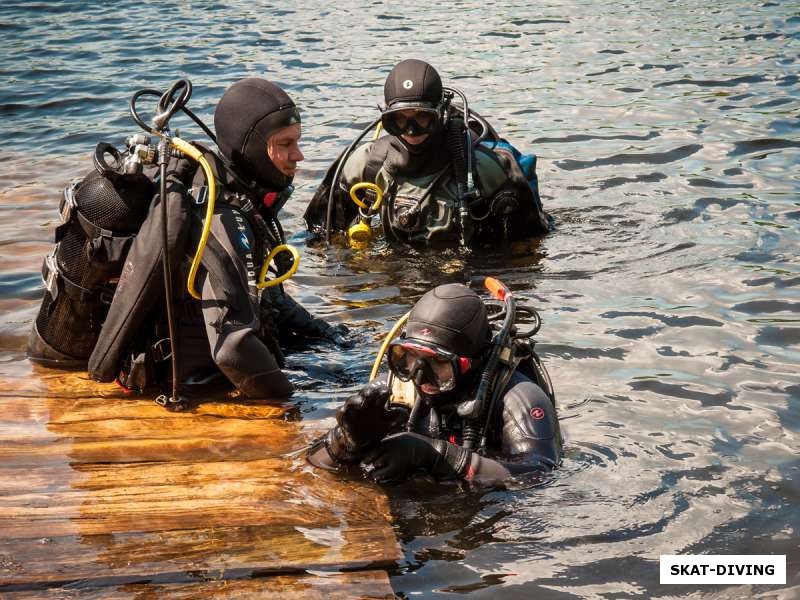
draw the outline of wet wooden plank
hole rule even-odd
[[[131,396],[114,383],[100,383],[90,379],[85,371],[67,371],[55,369],[49,369],[32,363],[28,371],[13,375],[6,372],[0,373],[0,396],[16,396],[32,398],[61,399],[78,399],[90,397],[100,397],[122,399]]]
[[[255,578],[184,583],[145,583],[119,584],[102,587],[75,589],[60,588],[30,591],[9,592],[6,597],[10,600],[60,599],[67,600],[118,600],[134,598],[157,598],[161,600],[229,599],[250,598],[285,600],[387,600],[395,598],[385,572],[372,570],[314,575],[285,575]]]
[[[360,526],[345,524],[331,527],[289,525],[200,528],[182,531],[120,532],[108,535],[84,535],[8,541],[0,544],[0,593],[44,583],[61,587],[72,581],[80,581],[81,585],[94,585],[106,583],[134,583],[153,579],[172,582],[189,581],[202,576],[211,579],[227,579],[314,571],[389,567],[395,558],[387,552],[396,543],[390,530],[369,525]]]
[[[114,383],[100,383],[89,379],[85,372],[50,370],[35,365],[16,378],[0,372],[0,400],[40,399],[58,401],[46,404],[34,402],[10,402],[0,419],[11,422],[20,421],[24,422],[37,421],[48,418],[48,409],[56,409],[56,417],[48,420],[93,420],[107,413],[130,418],[153,417],[164,417],[164,408],[155,404],[150,397],[144,397],[126,392]],[[171,413],[172,419],[191,418],[197,414],[215,415],[220,417],[235,416],[254,418],[279,418],[294,408],[292,403],[279,403],[241,398],[236,392],[218,393],[193,404],[190,411]],[[131,404],[131,400],[147,400],[141,405]],[[98,403],[96,399],[104,399],[106,403]]]
[[[74,535],[100,535],[123,531],[156,531],[172,529],[190,529],[203,524],[202,519],[214,518],[227,525],[273,525],[289,522],[304,526],[336,527],[343,519],[352,524],[362,524],[380,519],[385,521],[389,516],[382,497],[373,488],[360,484],[346,485],[325,475],[321,478],[310,472],[291,472],[305,466],[279,460],[260,460],[234,463],[227,462],[178,464],[162,463],[135,465],[101,465],[81,477],[77,471],[68,482],[49,481],[45,489],[37,488],[0,495],[0,529],[5,536],[17,538]],[[339,507],[335,514],[331,512],[331,507]]]
[[[199,575],[212,579],[240,579],[261,574],[301,573],[306,570],[352,570],[386,567],[401,557],[392,529],[387,500],[379,488],[360,481],[349,481],[308,467],[302,450],[316,433],[294,421],[292,404],[249,403],[223,396],[198,405],[188,412],[172,413],[148,400],[122,399],[80,373],[49,373],[41,377],[14,378],[0,373],[0,593],[44,584],[56,586],[79,580],[81,588],[99,581],[118,585],[157,580],[165,584],[189,583]],[[52,387],[61,390],[59,397],[47,396]]]

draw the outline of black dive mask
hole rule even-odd
[[[453,391],[457,389],[463,377],[469,372],[473,365],[472,359],[458,356],[449,352],[421,343],[398,338],[389,345],[388,361],[390,369],[395,376],[402,381],[413,381],[418,389],[424,392],[426,396],[434,396],[440,393]]]
[[[399,108],[392,110],[388,110],[383,113],[381,119],[382,124],[385,130],[390,134],[398,137],[402,135],[415,136],[432,133],[440,124],[440,116],[438,111],[434,109],[424,108],[407,109]],[[410,110],[414,110],[414,113],[410,115],[402,114]]]

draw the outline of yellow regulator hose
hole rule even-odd
[[[374,183],[368,182],[360,182],[353,185],[349,190],[350,197],[355,204],[361,208],[368,211],[377,211],[381,204],[383,199],[383,191],[379,186]],[[376,199],[372,206],[369,206],[360,199],[358,197],[356,192],[362,189],[375,191]]]
[[[199,163],[203,170],[209,190],[206,213],[202,231],[196,252],[191,265],[187,280],[187,288],[192,297],[199,300],[201,296],[195,286],[196,277],[208,239],[215,207],[216,193],[216,182],[209,163],[199,150],[186,141],[176,137],[168,140],[173,146]],[[299,266],[300,259],[299,254],[295,248],[284,243],[272,249],[264,260],[257,284],[258,290],[280,284],[295,274]],[[283,251],[289,251],[293,258],[293,264],[290,270],[276,279],[266,280],[267,271],[270,263],[277,254]]]
[[[300,259],[299,253],[293,246],[286,244],[281,244],[272,249],[265,258],[261,268],[257,285],[258,290],[274,286],[280,284],[294,275],[299,267]],[[266,279],[268,269],[271,262],[277,254],[284,251],[289,252],[293,258],[293,263],[291,268],[284,274],[274,279],[270,280]]]
[[[187,280],[187,288],[192,297],[199,300],[201,296],[195,288],[195,282],[196,276],[208,238],[215,208],[216,192],[216,182],[209,163],[198,149],[180,138],[175,137],[169,139],[170,144],[199,163],[203,170],[208,188],[208,196],[206,213],[203,228],[196,252],[191,265]]]
[[[390,343],[394,339],[398,332],[406,322],[410,314],[410,310],[398,320],[384,340],[375,359],[370,376],[370,381],[376,379],[383,358]]]

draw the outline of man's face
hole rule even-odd
[[[429,127],[434,117],[428,112],[411,109],[405,109],[397,112],[396,120],[402,129],[404,128],[409,120],[415,120],[418,124],[424,128]],[[429,134],[425,133],[424,134],[413,136],[405,134],[401,136],[408,144],[415,145],[421,144],[428,138]]]
[[[297,164],[304,160],[304,156],[300,150],[299,145],[299,141],[301,137],[301,126],[298,122],[287,127],[280,129],[269,137],[267,143],[267,153],[270,159],[277,169],[283,174],[291,177],[295,175],[297,170]]]

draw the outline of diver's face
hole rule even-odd
[[[283,174],[292,178],[296,173],[298,163],[304,160],[304,156],[300,150],[299,143],[301,136],[301,126],[298,122],[277,131],[268,138],[267,145],[267,153],[274,166]]]
[[[402,381],[413,381],[420,391],[428,396],[432,396],[455,389],[456,385],[456,369],[458,368],[462,374],[471,368],[471,359],[458,357],[443,350],[439,350],[411,341],[405,341],[401,339],[391,344],[389,348],[388,360],[392,373]]]
[[[421,111],[413,109],[404,109],[406,110],[397,111],[395,120],[400,128],[404,129],[408,121],[414,120],[423,128],[428,128],[431,124],[434,117],[429,111]],[[400,137],[407,143],[411,145],[417,145],[423,143],[429,136],[428,132],[414,136],[404,134]]]

